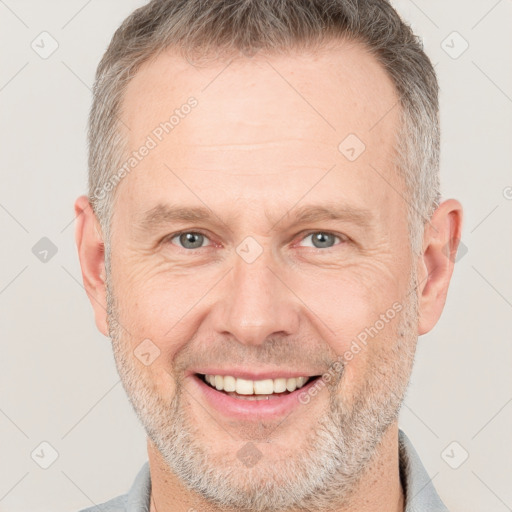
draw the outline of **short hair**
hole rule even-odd
[[[410,247],[413,254],[420,254],[424,226],[439,205],[439,161],[440,139],[438,103],[438,85],[433,66],[424,51],[421,41],[386,0],[153,0],[128,16],[116,31],[97,69],[88,129],[88,165],[89,169],[88,196],[103,231],[107,254],[111,220],[116,187],[112,187],[112,177],[126,158],[126,138],[120,118],[123,96],[127,85],[140,67],[163,51],[172,48],[189,60],[195,56],[215,54],[217,58],[233,55],[252,55],[260,51],[270,54],[321,48],[323,44],[338,40],[347,40],[362,43],[383,67],[395,86],[398,98],[399,121],[394,148],[396,169],[405,184]]]

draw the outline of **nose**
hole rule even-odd
[[[288,283],[283,282],[282,278],[278,277],[278,267],[269,250],[265,249],[259,257],[250,264],[236,254],[234,260],[234,268],[226,276],[224,284],[220,290],[220,296],[215,305],[215,312],[213,316],[213,329],[220,335],[231,335],[240,343],[246,345],[262,345],[269,336],[297,334],[300,320],[299,313],[300,302],[294,294]]]

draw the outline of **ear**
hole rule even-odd
[[[85,289],[94,311],[96,326],[107,337],[108,333],[106,299],[104,245],[100,225],[86,195],[79,197],[75,203],[76,224],[75,237],[81,268],[83,281]]]
[[[423,251],[419,261],[418,271],[419,303],[419,315],[418,334],[422,335],[430,331],[436,324],[443,310],[461,236],[463,212],[461,204],[456,199],[447,199],[437,208],[425,230],[423,242]]]

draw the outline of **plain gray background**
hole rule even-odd
[[[0,363],[0,511],[73,512],[126,492],[147,455],[144,432],[128,402],[115,369],[109,340],[96,331],[92,310],[84,291],[74,239],[74,199],[86,191],[86,124],[95,69],[119,22],[144,1],[69,0],[65,1],[0,0],[1,65],[0,69],[1,143],[0,229],[2,244],[2,263],[0,267],[0,320],[2,340]],[[462,244],[443,316],[432,332],[419,339],[416,363],[399,424],[412,441],[436,487],[451,512],[503,512],[512,510],[512,355],[510,325],[512,309],[512,72],[510,58],[512,43],[512,2],[508,0],[453,1],[401,0],[393,4],[423,40],[426,50],[436,67],[441,89],[442,135],[442,196],[460,199],[465,210]],[[58,44],[56,51],[45,59],[31,47],[32,41],[49,51],[52,39],[39,35],[46,30]],[[46,236],[58,251],[41,262],[37,244]],[[46,470],[39,466],[52,462],[53,449],[57,458]]]

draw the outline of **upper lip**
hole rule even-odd
[[[259,380],[283,378],[312,377],[318,376],[322,374],[321,370],[318,372],[290,370],[260,370],[256,372],[252,368],[252,371],[246,370],[240,368],[236,369],[206,368],[199,368],[190,371],[189,375],[197,374],[210,375],[231,376],[238,378],[255,381]]]

